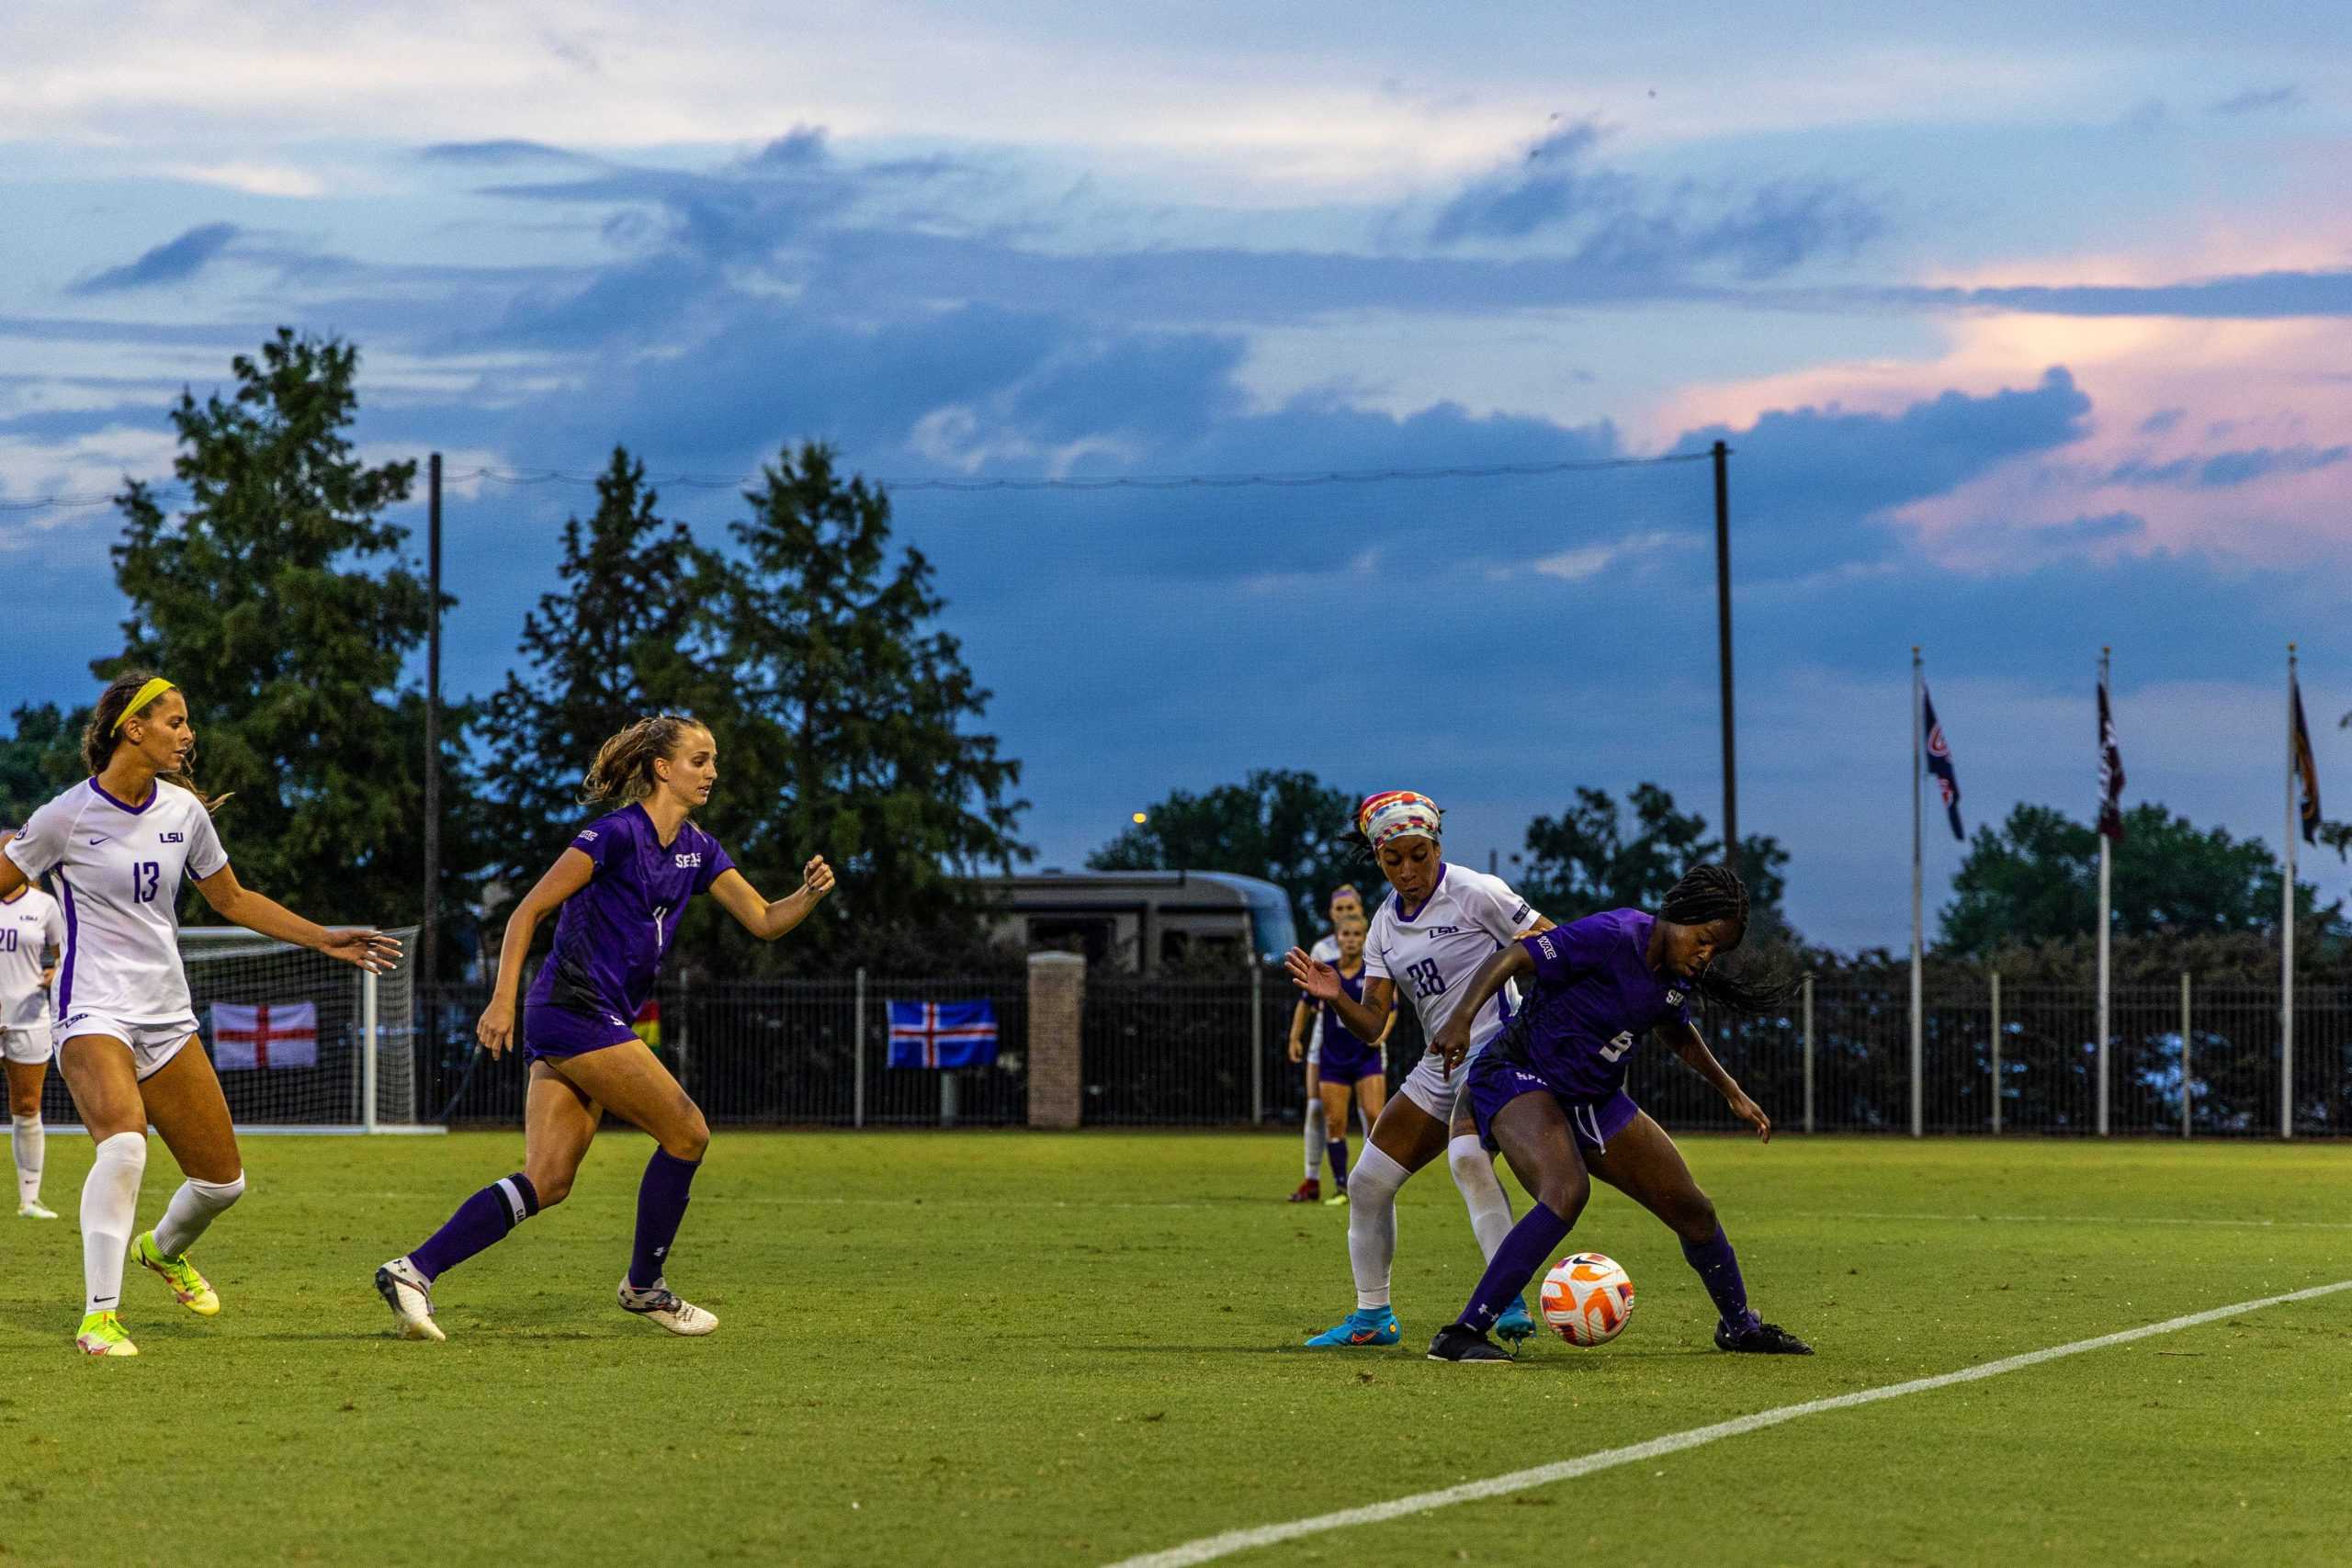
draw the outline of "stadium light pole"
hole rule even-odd
[[[1727,460],[1731,451],[1726,443],[1718,439],[1712,447],[1714,494],[1724,802],[1724,861],[1729,869],[1737,872],[1740,842],[1737,826],[1734,704]]]
[[[442,454],[431,452],[428,466],[428,620],[424,790],[424,896],[417,970],[429,1008],[436,974],[438,884],[440,879],[440,763],[439,753],[442,546]]]

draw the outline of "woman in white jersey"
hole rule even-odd
[[[58,1216],[40,1202],[46,1137],[41,1116],[42,1086],[53,1044],[49,989],[55,977],[55,958],[65,947],[65,929],[62,907],[40,889],[27,886],[0,898],[0,1062],[5,1062],[13,1158],[17,1175],[17,1216],[51,1220]],[[0,828],[0,847],[15,833],[14,829]]]
[[[1295,1014],[1289,1039],[1289,1060],[1306,1063],[1306,1087],[1302,1111],[1304,1179],[1286,1200],[1294,1203],[1321,1200],[1318,1171],[1329,1146],[1320,1108],[1320,1028],[1308,1032]],[[1329,897],[1328,910],[1333,931],[1317,941],[1310,953],[1318,962],[1336,963],[1340,954],[1336,930],[1344,918],[1364,919],[1360,893],[1352,885],[1342,884]],[[1335,1182],[1344,1189],[1345,1170],[1334,1169]]]
[[[1427,1038],[1434,1042],[1451,1019],[1469,979],[1491,953],[1518,937],[1552,929],[1554,922],[1536,913],[1499,878],[1442,860],[1440,809],[1428,797],[1407,790],[1370,795],[1357,810],[1356,826],[1393,889],[1374,916],[1365,948],[1362,1000],[1349,997],[1335,969],[1294,948],[1284,962],[1304,994],[1329,1006],[1359,1038],[1376,1039],[1386,1025],[1400,989],[1409,996]],[[1442,1057],[1425,1054],[1385,1107],[1350,1176],[1349,1251],[1357,1291],[1357,1309],[1340,1323],[1307,1340],[1308,1348],[1379,1347],[1396,1343],[1401,1334],[1389,1300],[1396,1241],[1395,1194],[1408,1177],[1445,1150],[1483,1256],[1489,1259],[1513,1225],[1510,1206],[1461,1091],[1467,1077],[1467,1061],[1448,1072]],[[1515,994],[1503,992],[1478,1009],[1470,1027],[1472,1056],[1500,1033],[1517,1002]],[[1497,1320],[1496,1334],[1518,1341],[1534,1331],[1522,1299]]]
[[[164,1280],[179,1303],[204,1316],[219,1312],[219,1297],[184,1255],[215,1218],[244,1192],[242,1165],[228,1108],[205,1052],[192,1049],[198,1028],[177,947],[176,903],[183,878],[192,881],[221,919],[379,973],[398,959],[399,942],[377,931],[328,931],[238,884],[212,825],[209,802],[195,792],[187,769],[195,742],[186,702],[171,682],[141,671],[118,676],[104,692],[82,740],[90,778],[43,805],[0,851],[0,898],[35,878],[51,878],[66,917],[66,942],[57,981],[57,1063],[96,1149],[81,1201],[86,1298],[77,1347],[91,1356],[137,1355],[117,1315],[127,1248]],[[187,1178],[155,1228],[130,1239],[152,1122]]]

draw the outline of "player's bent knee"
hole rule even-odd
[[[1705,1242],[1713,1239],[1719,1228],[1719,1220],[1714,1204],[1705,1193],[1695,1190],[1676,1207],[1675,1228],[1679,1235],[1693,1242]]]
[[[705,1156],[711,1136],[707,1120],[698,1108],[689,1101],[686,1108],[686,1119],[673,1135],[662,1140],[662,1146],[673,1157],[690,1162],[698,1162]]]
[[[1548,1176],[1538,1185],[1537,1199],[1564,1220],[1574,1224],[1589,1200],[1590,1183],[1589,1176],[1580,1168],[1571,1174],[1555,1174]]]

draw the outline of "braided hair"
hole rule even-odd
[[[1749,921],[1750,896],[1742,880],[1725,865],[1706,862],[1690,868],[1669,890],[1658,908],[1659,918],[1677,925],[1698,926],[1726,920],[1735,928],[1731,938],[1719,953],[1730,953],[1744,942]],[[1765,975],[1751,978],[1717,973],[1712,965],[1691,981],[1691,988],[1713,1003],[1736,1012],[1753,1015],[1770,1011],[1792,993],[1795,983],[1783,975]]]

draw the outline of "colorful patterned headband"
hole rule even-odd
[[[1408,836],[1419,836],[1438,840],[1442,813],[1430,798],[1412,791],[1387,791],[1367,797],[1357,810],[1357,825],[1375,851],[1392,840]]]
[[[119,735],[130,718],[147,705],[165,693],[175,689],[175,683],[158,675],[151,679],[142,685],[113,723],[111,732]]]

